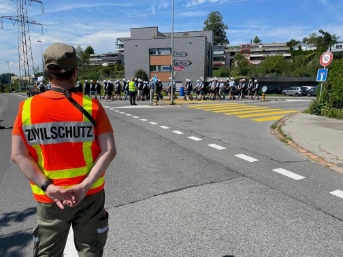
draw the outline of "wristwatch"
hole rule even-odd
[[[47,179],[46,183],[45,181],[41,187],[41,189],[45,192],[48,186],[53,183],[52,180],[49,179],[48,181]]]

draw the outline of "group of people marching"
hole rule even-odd
[[[192,83],[190,79],[186,79],[185,90],[185,100],[193,100],[191,93],[192,92],[196,93],[195,99],[200,100],[205,100],[209,99],[214,100],[221,100],[228,96],[228,100],[235,100],[237,95],[237,99],[248,99],[250,98],[254,100],[256,99],[259,100],[259,94],[258,96],[259,86],[257,80],[249,79],[247,84],[245,79],[239,79],[237,86],[235,80],[232,76],[225,81],[220,79],[220,82],[217,78],[213,78],[209,83],[205,85],[204,79],[200,78],[197,82],[196,86],[193,89]]]
[[[129,84],[130,80],[123,79],[122,83],[118,80],[113,81],[109,80],[103,80],[102,85],[99,81],[91,80],[85,80],[84,86],[79,80],[77,83],[76,87],[78,90],[78,92],[84,92],[84,94],[97,99],[103,99],[107,101],[120,100],[127,100],[129,96]],[[146,100],[150,99],[150,93],[151,85],[149,81],[144,81],[139,78],[134,78],[135,85],[137,89],[136,100]],[[158,98],[162,99],[163,97],[161,93],[163,89],[163,85],[161,80],[154,81],[155,88]],[[123,98],[122,93],[125,93]]]

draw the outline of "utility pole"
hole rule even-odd
[[[18,44],[19,66],[19,76],[24,76],[25,79],[28,78],[30,84],[31,75],[34,75],[34,66],[32,54],[31,41],[29,31],[29,24],[38,25],[42,26],[42,35],[43,33],[43,28],[42,24],[41,24],[27,16],[27,3],[31,4],[33,2],[40,3],[42,7],[42,12],[44,12],[43,5],[42,1],[36,0],[17,0],[17,16],[4,16],[0,17],[1,19],[1,28],[3,28],[3,19],[12,20],[13,24],[17,23],[18,29]]]
[[[44,69],[45,71],[44,66],[44,61],[42,51],[42,41],[40,40],[38,40],[36,41],[41,43],[41,51],[42,65],[42,71],[43,81],[44,79]]]
[[[174,0],[172,0],[172,25],[171,42],[171,77],[171,105],[174,105],[174,86],[174,57],[173,59],[174,51]]]

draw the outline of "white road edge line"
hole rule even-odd
[[[296,180],[300,180],[306,178],[290,171],[280,168],[277,169],[274,169],[272,170],[278,173],[293,179]]]
[[[159,126],[163,129],[169,129],[169,127],[165,126]]]
[[[237,157],[252,163],[253,162],[259,161],[258,160],[249,156],[242,154],[236,154],[238,155],[234,155]]]
[[[218,150],[222,150],[226,149],[226,148],[219,145],[213,144],[211,144],[207,145]]]
[[[183,132],[179,131],[171,131],[174,133],[179,135],[184,134]]]
[[[148,122],[153,125],[157,125],[159,123],[153,122]]]
[[[335,190],[335,191],[330,192],[330,194],[334,195],[343,199],[343,191],[339,190]]]
[[[192,137],[187,137],[190,139],[196,141],[200,141],[203,139],[199,138],[196,137],[192,136],[190,136]]]

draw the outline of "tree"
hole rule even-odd
[[[253,41],[254,44],[258,44],[262,42],[262,40],[260,40],[258,36],[255,36],[254,40]]]
[[[86,51],[84,51],[86,55],[88,55],[89,58],[90,54],[94,54],[94,49],[90,46],[89,46],[84,50]]]
[[[144,81],[149,81],[149,79],[147,73],[142,69],[138,69],[140,70],[137,70],[135,74],[135,78],[139,78],[143,80]]]
[[[232,75],[237,77],[238,76],[247,76],[249,73],[249,62],[245,57],[243,54],[236,54],[234,58],[233,63],[234,66],[232,71]]]
[[[84,65],[88,63],[89,58],[89,54],[85,52],[85,51],[79,44],[76,48],[76,52],[77,54],[80,58],[79,65],[82,69],[82,72],[84,72]]]
[[[206,30],[212,30],[214,35],[214,45],[224,45],[229,44],[229,40],[227,38],[226,34],[226,30],[228,30],[228,26],[227,25],[223,23],[223,17],[221,13],[217,11],[214,11],[209,14],[204,22],[204,26],[203,29]]]
[[[315,44],[316,46],[318,39],[318,37],[316,33],[312,33],[308,36],[310,37],[307,37],[303,38],[302,43],[311,44]]]
[[[293,39],[292,39],[286,43],[289,48],[292,49],[293,47],[299,43],[300,43],[300,41]]]
[[[331,35],[330,33],[326,32],[321,29],[318,31],[323,35],[318,37],[318,41],[317,44],[318,50],[325,51],[329,49],[331,52],[331,47],[336,43],[337,43],[338,38],[335,34]]]

